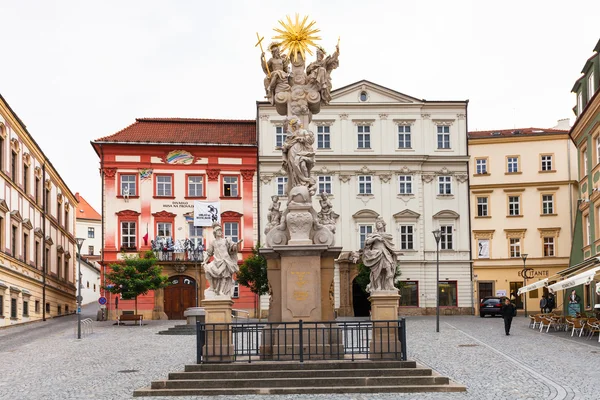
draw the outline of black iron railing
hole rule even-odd
[[[197,323],[197,363],[276,361],[342,360],[383,359],[406,360],[406,323],[404,318],[397,320],[340,322],[336,321],[312,322],[278,322],[256,323],[233,323],[213,324]]]

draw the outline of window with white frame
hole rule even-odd
[[[357,144],[358,149],[371,149],[370,126],[368,125],[358,125],[357,127],[358,137],[357,135],[358,141],[358,146]]]
[[[408,149],[412,147],[411,138],[411,126],[409,125],[399,125],[398,128],[398,148],[401,149]]]
[[[414,225],[400,225],[400,246],[401,250],[414,250]]]
[[[192,223],[190,223],[189,226],[189,237],[190,239],[195,238],[202,238],[203,236],[203,227],[197,227]]]
[[[322,149],[329,149],[331,148],[330,137],[330,126],[326,125],[322,126],[318,126],[317,129],[317,148]]]
[[[373,231],[373,225],[359,225],[359,248],[362,249],[364,248],[364,245],[367,238]]]
[[[88,238],[95,238],[95,228],[93,227],[88,227]]]
[[[509,239],[509,243],[510,257],[513,258],[517,258],[521,257],[521,238],[511,238]]]
[[[162,237],[172,237],[172,224],[170,223],[166,223],[160,222],[162,223],[157,223],[157,236]]]
[[[231,239],[232,242],[237,243],[239,240],[239,226],[238,222],[225,222],[223,225],[224,237]]]
[[[136,222],[128,221],[122,221],[121,224],[121,247],[132,248],[136,246]]]
[[[488,204],[489,198],[487,197],[477,197],[477,216],[480,217],[487,217],[488,215]]]
[[[595,86],[594,75],[594,71],[591,71],[591,72],[588,77],[588,100],[592,98],[595,92]]]
[[[583,174],[586,175],[588,174],[588,161],[587,148],[584,148],[582,152],[583,164]]]
[[[330,176],[318,176],[319,193],[323,193],[332,194],[332,177]]]
[[[123,193],[126,193],[126,188],[130,189],[128,195],[131,196],[137,196],[136,191],[136,175],[132,174],[131,175],[127,174],[128,175],[120,175],[121,183],[121,191],[120,195],[123,195]]]
[[[486,174],[487,172],[487,159],[483,158],[485,159],[476,159],[476,174]]]
[[[234,281],[234,285],[233,289],[232,298],[239,298],[239,283],[236,281]]]
[[[238,197],[238,177],[236,176],[224,176],[223,179],[223,196],[226,197]]]
[[[544,171],[552,171],[553,165],[552,155],[542,155],[541,158],[541,170]]]
[[[443,225],[439,227],[441,232],[440,239],[440,249],[443,250],[452,250],[453,248],[453,226],[451,225]]]
[[[520,215],[520,196],[508,196],[508,208],[509,216],[516,216]]]
[[[555,256],[555,238],[553,237],[544,237],[543,240],[543,249],[544,257],[551,257]]]
[[[286,196],[286,190],[288,177],[277,177],[276,181],[277,189],[277,195],[280,196]]]
[[[202,197],[204,196],[203,185],[203,176],[197,175],[195,176],[188,176],[188,196],[191,197]]]
[[[275,129],[276,146],[277,148],[281,148],[286,139],[287,135],[284,130],[284,126],[276,126]]]
[[[450,176],[438,176],[438,195],[451,195],[452,193],[452,177]]]
[[[399,194],[411,194],[413,193],[412,180],[412,176],[410,175],[402,175],[398,177],[399,187]]]
[[[156,175],[156,182],[157,186],[156,190],[157,196],[171,197],[173,195],[172,186],[172,175]]]
[[[360,175],[362,176],[358,176],[359,194],[372,194],[372,176],[366,175]]]
[[[582,91],[580,91],[577,95],[577,116],[580,116],[582,112],[583,108]]]
[[[597,164],[600,163],[600,136],[599,134],[596,138],[596,162]]]
[[[519,171],[518,166],[518,157],[507,157],[507,172],[510,173],[515,173]]]
[[[450,127],[448,126],[437,126],[437,139],[438,149],[449,149],[451,148],[450,143]]]
[[[542,197],[542,214],[548,215],[549,214],[554,214],[554,198],[553,194],[543,194]]]
[[[591,241],[591,234],[590,223],[589,214],[584,217],[585,225],[585,230],[586,228],[585,235],[586,242],[585,244],[586,246],[590,245]]]

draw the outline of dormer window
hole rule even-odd
[[[580,91],[577,95],[577,114],[578,118],[581,114],[583,109],[583,107],[582,92]]]
[[[588,100],[590,100],[593,96],[595,92],[595,86],[594,75],[594,71],[593,71],[589,74],[588,81]]]

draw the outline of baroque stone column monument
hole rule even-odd
[[[280,35],[273,38],[282,40],[268,46],[272,56],[268,61],[263,51],[261,58],[261,65],[266,75],[264,80],[266,96],[280,115],[285,116],[287,136],[282,148],[282,166],[288,178],[286,192],[288,200],[282,212],[276,198],[270,208],[269,223],[266,229],[266,244],[259,252],[267,259],[267,271],[270,288],[271,302],[269,313],[269,322],[307,322],[330,321],[334,319],[332,295],[334,262],[342,247],[335,247],[335,218],[330,203],[324,202],[325,211],[319,216],[313,206],[313,198],[317,191],[317,185],[311,171],[315,165],[314,134],[307,130],[313,114],[319,113],[321,105],[329,104],[331,85],[331,71],[339,66],[339,41],[333,54],[327,56],[324,49],[314,44],[316,29],[311,29],[314,23],[306,24],[307,19],[300,21],[297,15],[294,23],[288,16],[287,23],[279,21],[283,29],[275,29]],[[316,46],[316,60],[306,67],[306,52],[311,53],[309,46]],[[267,345],[262,351],[264,356],[281,351]],[[305,337],[304,343],[312,342],[315,338]]]

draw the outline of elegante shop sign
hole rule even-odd
[[[549,271],[547,270],[542,270],[528,269],[525,276],[528,279],[532,279],[536,277],[548,277],[549,275]],[[523,277],[523,270],[519,270],[518,275],[519,277]]]
[[[186,201],[171,201],[173,202],[163,204],[162,207],[167,208],[192,208],[194,207],[193,203]]]

